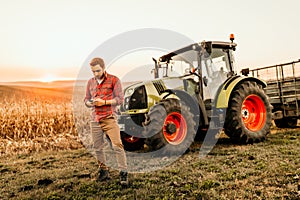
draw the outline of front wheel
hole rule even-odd
[[[141,150],[144,146],[144,139],[142,138],[135,137],[126,133],[126,132],[121,131],[121,136],[122,142],[124,146],[124,149],[127,151],[132,151]]]
[[[265,139],[266,135],[270,132],[271,121],[272,119],[271,115],[271,111],[272,107],[268,100],[268,98],[261,86],[255,82],[245,81],[236,88],[232,92],[228,107],[226,114],[225,126],[225,133],[232,139],[239,142],[244,143],[248,143],[259,142]]]
[[[153,151],[157,150],[162,149],[162,154],[180,154],[185,152],[193,141],[196,134],[195,127],[194,115],[190,112],[189,108],[182,102],[176,99],[165,99],[160,102],[151,108],[146,118],[147,120],[145,124],[145,135],[151,135],[145,141],[149,148]]]

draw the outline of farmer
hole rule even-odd
[[[86,89],[86,95],[84,101],[86,106],[92,108],[91,132],[93,141],[93,146],[99,166],[97,177],[97,181],[105,181],[109,179],[108,167],[106,165],[105,152],[102,150],[105,146],[105,139],[107,135],[111,142],[113,150],[114,150],[120,174],[121,185],[128,185],[127,172],[127,164],[125,151],[121,140],[119,127],[117,123],[116,110],[116,106],[121,104],[124,97],[122,91],[122,87],[119,78],[113,75],[109,74],[105,71],[105,64],[103,58],[95,57],[90,62],[90,68],[94,75],[95,76],[88,81]]]

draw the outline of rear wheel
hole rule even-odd
[[[233,91],[231,96],[226,114],[225,126],[225,133],[232,139],[239,142],[244,143],[248,143],[259,142],[265,139],[266,135],[269,133],[271,124],[271,106],[268,100],[268,98],[261,86],[254,82],[246,81],[241,84]]]
[[[148,146],[152,151],[164,148],[162,154],[173,154],[184,153],[188,149],[190,145],[194,140],[196,134],[195,127],[196,124],[193,118],[194,116],[189,110],[189,109],[183,102],[181,103],[176,99],[165,99],[160,102],[151,108],[146,118],[144,135],[150,136],[145,141]]]

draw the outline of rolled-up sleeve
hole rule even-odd
[[[122,88],[122,85],[120,79],[119,80],[116,76],[115,81],[113,95],[114,93],[114,100],[116,100],[117,105],[123,104],[122,103],[124,99],[124,96]]]
[[[89,100],[91,99],[90,88],[90,79],[87,83],[86,90],[85,98],[84,99],[84,103],[85,103]]]

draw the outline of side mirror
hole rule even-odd
[[[206,44],[205,48],[208,54],[210,55],[212,52],[212,42],[206,42]]]
[[[203,78],[203,83],[207,88],[208,80],[208,79],[205,75]]]

